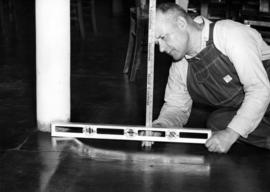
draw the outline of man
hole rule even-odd
[[[171,3],[165,3],[158,6],[156,16],[156,40],[159,46],[160,51],[169,54],[175,61],[171,66],[165,94],[165,102],[162,108],[158,119],[153,122],[153,127],[183,127],[188,120],[193,103],[199,103],[216,109],[208,119],[207,128],[213,129],[214,133],[210,139],[206,142],[206,146],[210,152],[226,153],[238,139],[245,142],[261,147],[270,149],[270,85],[269,81],[270,71],[270,48],[262,39],[261,35],[255,30],[242,24],[229,20],[223,20],[213,23],[202,17],[198,17],[192,20],[182,8],[175,4]],[[146,145],[151,145],[151,143],[146,143]]]

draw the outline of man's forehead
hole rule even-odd
[[[159,12],[161,11],[157,11],[156,18],[156,37],[157,37],[161,35],[167,30],[171,27],[169,27],[171,23],[170,21],[172,20],[168,19],[167,15],[164,15],[166,14]]]
[[[161,11],[157,11],[156,14],[156,21],[159,22],[166,22],[164,21],[168,20],[168,18],[167,14],[162,13]]]

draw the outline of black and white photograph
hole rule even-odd
[[[0,0],[0,192],[180,192],[270,192],[270,10],[270,0]]]

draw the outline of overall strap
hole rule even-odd
[[[211,45],[212,43],[213,45],[213,35],[214,27],[216,23],[214,22],[212,23],[210,23],[209,28],[209,38],[207,42],[206,43],[207,46]]]

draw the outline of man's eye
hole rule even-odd
[[[161,37],[162,40],[166,40],[168,36],[166,35],[165,35]]]

